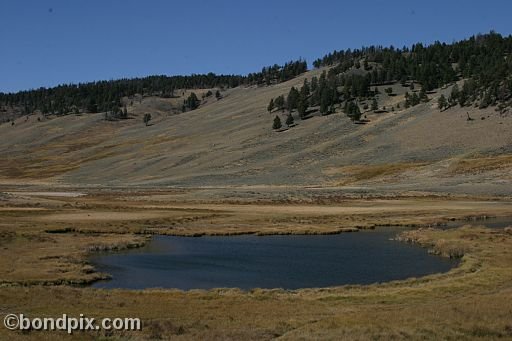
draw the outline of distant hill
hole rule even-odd
[[[198,84],[194,89],[174,89],[172,97],[160,93],[130,94],[119,98],[119,108],[126,108],[126,119],[106,120],[106,112],[57,115],[35,112],[0,125],[0,183],[52,184],[66,186],[182,186],[186,187],[231,186],[317,186],[349,191],[434,192],[471,194],[509,195],[512,182],[512,115],[510,111],[511,39],[491,33],[451,45],[439,44],[411,49],[384,49],[370,48],[355,52],[333,53],[316,62],[317,68],[286,79],[274,78],[270,81],[221,86],[217,83]],[[196,110],[183,110],[183,104],[193,93],[199,99]],[[285,99],[283,108],[269,107],[269,102],[281,96]],[[271,129],[276,115],[281,119],[282,129]],[[287,106],[290,94],[297,96],[295,105]],[[306,113],[301,115],[299,101],[306,101]],[[147,127],[142,120],[147,112],[152,117]],[[436,70],[430,71],[429,60],[435,60]],[[295,122],[289,126],[285,123],[289,114]],[[441,96],[448,104],[439,109]],[[361,117],[354,117],[353,110],[359,111]],[[422,84],[427,78],[434,83]],[[310,88],[306,95],[304,83]],[[313,91],[314,78],[318,84]]]
[[[195,74],[188,76],[150,76],[142,78],[124,79],[75,84],[66,84],[51,88],[42,88],[6,94],[0,92],[0,122],[8,122],[11,118],[40,111],[44,115],[61,115],[81,113],[93,113],[109,111],[115,115],[122,111],[122,104],[121,99],[125,97],[142,96],[158,96],[164,98],[175,97],[177,91],[185,89],[218,88],[231,88],[243,85],[269,85],[288,80],[306,71],[308,66],[304,60],[286,62],[283,66],[276,65],[265,67],[259,72],[251,73],[246,76],[237,75]]]

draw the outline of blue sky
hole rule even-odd
[[[300,0],[250,1],[182,1],[46,0],[1,0],[0,8],[0,91],[6,92],[66,83],[149,75],[153,74],[228,73],[243,74],[259,70],[264,66],[302,57],[310,63],[315,59],[335,49],[353,48],[374,44],[401,46],[419,42],[429,43],[437,40],[449,42],[493,29],[504,35],[512,34],[512,2],[506,0],[470,1],[411,1],[374,0],[358,1],[304,1]]]

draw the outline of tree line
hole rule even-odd
[[[322,115],[332,113],[338,107],[355,122],[361,119],[360,103],[364,103],[364,110],[369,107],[366,101],[370,100],[372,110],[378,110],[377,96],[379,92],[377,86],[399,83],[410,88],[411,92],[405,92],[405,109],[429,101],[427,93],[436,88],[445,87],[463,79],[461,88],[455,83],[448,98],[441,94],[438,100],[438,106],[442,111],[454,105],[467,106],[476,105],[481,108],[498,105],[501,109],[512,105],[512,36],[504,37],[492,31],[488,34],[479,35],[451,44],[437,42],[431,45],[416,44],[409,48],[397,49],[393,47],[385,48],[378,46],[365,47],[355,50],[335,51],[313,62],[314,67],[331,66],[328,71],[323,71],[319,78],[313,77],[309,83],[307,79],[299,90],[292,86],[287,96],[282,95],[271,100],[267,108],[271,113],[274,109],[288,112],[289,117],[295,109],[301,119],[306,117],[311,107],[317,107]],[[393,92],[392,86],[384,89],[387,94],[391,96]],[[415,90],[415,82],[421,85],[420,91]],[[278,122],[274,118],[274,130]]]
[[[266,85],[270,85],[289,80],[307,71],[307,62],[301,59],[297,61],[291,61],[284,64],[284,66],[275,65],[262,68],[261,72],[248,74],[247,79],[248,84]]]
[[[420,43],[401,48],[376,46],[364,47],[360,49],[336,51],[330,53],[314,61],[313,66],[317,68],[323,66],[333,66],[334,73],[339,74],[350,69],[361,69],[366,71],[366,81],[373,85],[400,82],[405,85],[409,81],[413,80],[421,84],[422,88],[427,91],[442,87],[460,79],[466,79],[464,89],[451,95],[451,103],[457,103],[463,106],[478,100],[481,107],[503,103],[511,99],[512,95],[512,36],[504,37],[494,31],[489,33],[476,35],[464,40],[450,44],[437,42],[426,46]],[[444,99],[450,105],[450,100],[445,97],[442,101],[444,106]]]
[[[213,88],[231,88],[243,85],[257,85],[275,83],[287,80],[307,71],[307,63],[302,60],[288,62],[283,66],[276,65],[263,68],[261,72],[253,73],[246,76],[238,75],[217,75],[213,73],[203,74],[195,74],[188,76],[151,76],[140,78],[123,79],[73,84],[65,84],[48,88],[43,87],[35,89],[13,93],[0,93],[0,107],[16,107],[21,108],[24,115],[38,110],[45,114],[56,114],[61,115],[79,112],[108,112],[111,117],[121,117],[124,112],[121,101],[122,97],[131,97],[137,94],[144,96],[174,97],[177,90],[186,89]],[[184,106],[189,110],[197,107],[193,98],[188,98]],[[220,94],[216,92],[216,98],[220,99]]]

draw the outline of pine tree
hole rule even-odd
[[[293,125],[294,124],[294,120],[292,115],[290,114],[288,114],[286,121],[286,125],[289,127]]]
[[[420,97],[416,94],[418,93],[413,93],[411,97],[411,105],[414,106],[418,105],[420,102]]]
[[[438,107],[441,111],[446,108],[448,108],[448,103],[445,96],[443,94],[439,97],[438,102]]]
[[[185,106],[190,110],[194,110],[199,107],[200,101],[194,92],[192,92],[186,100],[185,102]]]
[[[315,76],[316,77],[312,77],[311,81],[311,85],[310,88],[311,92],[317,91],[316,90],[318,87],[318,78]]]
[[[307,79],[304,79],[303,85],[300,91],[300,96],[301,94],[302,98],[306,98],[309,97],[311,89],[310,91],[310,88],[309,83]]]
[[[274,108],[274,101],[275,100],[271,99],[268,105],[267,110],[270,114]]]
[[[471,91],[470,87],[469,82],[465,82],[463,85],[462,89],[459,93],[458,100],[461,107],[465,106],[469,100],[470,95]]]
[[[411,100],[410,96],[408,92],[405,92],[405,107],[406,109],[410,107],[411,105]]]
[[[285,104],[284,97],[282,94],[275,99],[274,104],[278,110],[284,111]]]
[[[350,117],[352,121],[359,121],[361,117],[361,113],[358,105],[353,102],[351,102],[346,105],[345,113],[346,113],[348,117]]]
[[[278,115],[276,115],[273,122],[273,129],[276,130],[281,128],[282,126],[281,120],[280,119]]]
[[[288,111],[290,112],[297,108],[300,96],[300,94],[298,90],[294,87],[292,87],[289,92],[288,97],[287,95],[287,100],[286,102]]]
[[[426,93],[426,91],[424,87],[422,87],[420,91],[419,98],[420,101],[425,103],[429,101],[428,97]]]
[[[450,95],[448,99],[449,105],[452,106],[456,104],[459,99],[459,89],[456,83],[452,88],[451,94]]]
[[[297,108],[299,115],[299,116],[302,120],[306,115],[308,108],[308,102],[307,98],[303,98],[302,95],[301,96],[299,99]]]
[[[147,113],[145,115],[144,113],[143,122],[144,122],[147,127],[148,125],[150,120],[152,119],[151,114]]]
[[[86,107],[87,112],[91,113],[95,113],[98,112],[98,108],[96,103],[94,99],[93,98],[89,98],[87,105],[87,109]]]
[[[332,104],[331,100],[332,98],[329,93],[329,89],[328,89],[325,87],[324,87],[320,95],[320,113],[324,115],[329,113],[329,108]]]
[[[371,106],[371,110],[375,111],[378,110],[378,103],[376,99],[377,98],[373,98],[373,100]]]
[[[300,118],[303,119],[306,115],[309,106],[309,102],[308,98],[310,93],[309,83],[308,85],[307,79],[305,79],[303,85],[303,86],[300,91],[299,96],[297,107],[297,109],[299,113]]]
[[[484,95],[483,95],[479,105],[479,108],[482,109],[486,108],[490,105],[492,104],[492,100],[491,96],[490,91],[486,91]]]

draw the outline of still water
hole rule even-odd
[[[187,237],[156,236],[143,248],[123,252],[98,254],[92,258],[92,262],[98,270],[113,275],[112,280],[93,283],[93,287],[139,289],[160,287],[164,288],[195,289],[204,289],[222,287],[236,287],[244,289],[257,288],[280,288],[291,289],[313,287],[323,287],[350,284],[365,284],[417,277],[450,270],[458,261],[428,254],[427,250],[417,246],[390,240],[404,228],[395,228],[383,227],[376,230],[334,235],[240,236],[191,238]]]

